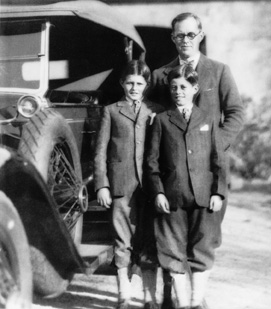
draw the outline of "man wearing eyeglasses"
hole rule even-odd
[[[221,128],[221,133],[225,150],[229,148],[234,141],[243,123],[243,105],[235,82],[228,66],[222,63],[212,60],[208,58],[200,52],[200,44],[204,37],[204,33],[202,29],[201,19],[192,13],[183,13],[176,16],[172,22],[172,33],[171,38],[176,47],[178,53],[178,57],[168,64],[160,68],[153,71],[152,78],[153,85],[150,96],[153,100],[167,107],[170,103],[170,96],[167,81],[167,77],[171,69],[179,65],[184,61],[189,62],[197,72],[199,77],[199,85],[200,89],[194,103],[203,110],[207,111],[216,121]]]
[[[167,84],[167,77],[170,71],[175,67],[185,62],[189,62],[198,73],[199,92],[195,99],[195,104],[210,115],[220,129],[220,133],[224,150],[227,152],[240,130],[243,123],[243,105],[238,92],[237,87],[228,66],[222,63],[212,60],[208,58],[200,52],[200,44],[204,37],[201,21],[197,16],[191,13],[183,13],[176,16],[172,22],[172,31],[171,38],[176,47],[178,53],[178,57],[168,64],[158,69],[153,71],[153,87],[150,98],[165,106],[170,105],[170,99],[169,88]],[[212,266],[213,261],[210,260],[202,262],[202,256],[204,256],[204,252],[197,252],[193,259],[184,262],[188,267],[192,274],[192,304],[203,295],[208,277],[209,271]],[[164,301],[161,309],[175,308],[171,302],[171,277],[165,271],[164,276]],[[221,211],[220,221],[222,221],[225,213],[226,205],[225,201]],[[202,306],[192,306],[192,308],[202,308]],[[220,242],[214,245],[219,247]],[[228,165],[228,176],[229,174],[229,163]],[[226,153],[226,158],[230,158]]]

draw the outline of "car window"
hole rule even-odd
[[[40,85],[40,66],[42,53],[41,50],[42,24],[33,22],[22,22],[19,21],[15,22],[1,22],[0,33],[0,87],[7,88],[19,88],[38,89]]]
[[[107,91],[109,89],[118,89],[118,77],[115,79],[115,72],[120,70],[125,62],[124,43],[124,37],[117,32],[110,29],[81,18],[70,17],[66,17],[51,18],[50,22],[52,26],[50,27],[49,44],[49,89],[68,91],[81,91],[79,90],[90,91],[100,89],[105,86]],[[114,85],[107,86],[108,82],[111,82],[112,76],[114,79]]]

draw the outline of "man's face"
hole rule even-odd
[[[172,40],[176,46],[176,48],[178,52],[182,59],[186,59],[191,57],[198,53],[199,49],[200,43],[204,37],[204,33],[203,32],[199,30],[196,20],[192,17],[190,17],[185,20],[176,23],[174,29],[172,33]],[[194,37],[193,39],[192,39],[187,36],[183,37],[183,35],[188,35]]]

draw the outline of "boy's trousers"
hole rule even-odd
[[[212,268],[215,257],[214,250],[221,245],[221,224],[225,213],[226,201],[224,201],[222,210],[218,212],[210,212],[209,208],[199,207],[194,203],[185,208],[178,207],[177,211],[173,211],[169,214],[158,214],[155,220],[155,234],[157,241],[158,258],[162,268],[179,273],[187,272],[188,267],[194,272],[200,271],[201,272]]]
[[[129,182],[129,187],[125,196],[119,197],[114,197],[112,205],[112,221],[114,233],[114,242],[115,264],[117,268],[128,267],[134,258],[134,253],[138,250],[137,245],[138,239],[137,241],[136,230],[138,225],[139,217],[139,209],[144,206],[145,200],[145,196],[142,190],[139,185],[139,182],[132,176]]]

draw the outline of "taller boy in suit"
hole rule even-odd
[[[155,234],[157,242],[158,257],[161,267],[170,273],[172,277],[177,299],[177,307],[185,309],[192,308],[201,308],[205,288],[209,274],[214,262],[214,250],[221,244],[221,224],[224,212],[223,203],[227,190],[225,156],[219,132],[214,120],[210,115],[193,104],[193,99],[199,88],[197,74],[190,64],[185,64],[175,68],[168,74],[168,81],[173,105],[168,110],[158,115],[153,123],[151,142],[146,154],[146,173],[148,177],[151,196],[154,198],[156,209],[160,212],[155,219]],[[192,295],[187,295],[186,278],[191,269],[192,275]],[[173,308],[172,302],[164,302],[162,308]]]
[[[114,230],[114,242],[115,264],[118,271],[119,301],[118,309],[125,309],[129,308],[130,290],[130,282],[128,276],[128,268],[131,263],[131,256],[135,253],[136,233],[136,229],[142,219],[138,217],[140,209],[144,207],[145,199],[142,182],[144,150],[146,135],[156,113],[163,111],[162,107],[144,99],[144,94],[150,82],[151,73],[147,65],[141,61],[134,60],[129,62],[123,72],[120,82],[124,90],[125,97],[120,101],[105,107],[97,140],[96,152],[94,162],[94,179],[98,202],[107,208],[112,207],[112,222]],[[147,276],[146,280],[143,272],[143,280],[145,292],[145,307],[150,309],[155,308],[154,292],[151,293],[153,280]]]

